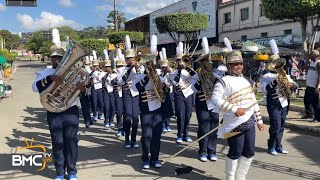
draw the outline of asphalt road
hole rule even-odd
[[[185,179],[224,179],[225,159],[228,148],[225,140],[220,140],[217,148],[218,154],[218,161],[204,163],[197,160],[197,146],[193,147],[163,166],[160,170],[151,169],[149,170],[142,170],[140,157],[141,153],[141,149],[132,149],[128,150],[123,148],[124,137],[116,138],[113,130],[104,128],[101,120],[87,131],[84,127],[83,120],[81,120],[79,135],[79,146],[78,173],[79,179]],[[18,147],[25,146],[24,137],[30,141],[34,137],[33,145],[42,145],[46,147],[47,153],[51,153],[51,142],[46,120],[46,114],[39,101],[39,94],[32,92],[31,85],[35,76],[35,72],[40,70],[46,66],[40,62],[26,61],[17,63],[17,70],[10,82],[13,88],[13,96],[2,100],[0,106],[0,179],[19,179],[28,180],[53,179],[55,174],[53,163],[49,163],[46,169],[42,171],[37,171],[38,167],[12,167],[12,155]],[[257,132],[256,147],[256,153],[247,178],[249,180],[281,180],[320,179],[320,139],[316,137],[306,135],[288,130],[285,131],[283,143],[284,147],[289,151],[289,155],[284,155],[272,156],[266,153],[266,144],[268,137],[267,129],[264,133]],[[171,122],[173,131],[162,136],[161,153],[160,158],[163,160],[182,148],[187,144],[179,145],[175,144],[176,132],[175,120]],[[176,177],[173,171],[176,167],[191,166],[196,170],[188,174]],[[190,129],[192,138],[196,140],[197,122],[195,112],[193,114]],[[18,152],[19,154],[36,153],[39,149],[35,150],[22,150]]]

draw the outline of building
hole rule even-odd
[[[269,39],[275,39],[278,45],[290,47],[294,48],[302,44],[301,31],[301,27],[299,22],[272,21],[265,17],[262,6],[261,0],[225,0],[220,4],[218,6],[218,24],[219,42],[223,42],[224,37],[228,37],[230,40],[237,41],[241,41],[252,40],[262,45],[267,46],[269,45]],[[307,34],[311,35],[311,24],[309,21],[307,29]]]
[[[217,28],[217,3],[221,3],[221,0],[196,0],[198,1],[192,0],[182,0],[178,2],[152,12],[143,16],[136,18],[125,23],[125,30],[130,31],[137,31],[144,32],[145,40],[145,45],[148,45],[150,42],[150,35],[158,35],[158,42],[159,48],[166,47],[168,56],[172,56],[175,55],[176,45],[171,37],[167,34],[160,34],[157,29],[155,21],[155,18],[159,16],[174,13],[183,13],[189,12],[207,14],[209,18],[208,26],[207,30],[201,32],[201,36],[207,37],[210,45],[218,41]],[[203,48],[200,45],[199,48]]]
[[[144,33],[144,37],[145,43],[143,44],[149,44],[150,34],[150,29],[149,18],[150,18],[149,14],[148,14],[138,17],[126,22],[125,25],[125,31],[133,31],[142,32]]]

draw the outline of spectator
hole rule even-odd
[[[320,86],[319,82],[320,66],[319,61],[320,63],[320,56],[319,51],[315,50],[313,50],[310,55],[310,57],[312,61],[309,65],[301,66],[301,69],[306,69],[307,71],[306,84],[307,85],[304,98],[305,109],[306,115],[301,118],[305,119],[313,119],[309,122],[320,122],[319,93],[319,88]]]
[[[289,72],[291,76],[292,77],[294,78],[292,79],[297,79],[297,77],[299,74],[298,67],[298,63],[296,55],[292,55],[290,61],[291,66],[291,70]]]
[[[306,66],[306,62],[305,58],[301,58],[298,65],[298,69],[300,70],[299,73],[300,71],[300,76],[305,76],[305,70],[300,68]]]

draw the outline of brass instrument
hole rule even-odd
[[[177,62],[173,61],[168,61],[168,66],[167,67],[170,73],[172,73],[176,68],[177,70],[178,65]]]
[[[51,112],[62,112],[66,110],[71,106],[74,101],[78,96],[80,92],[75,85],[79,82],[84,82],[87,84],[89,81],[90,77],[88,73],[85,69],[76,66],[76,63],[82,59],[82,58],[88,54],[84,49],[80,48],[78,44],[76,44],[71,38],[69,40],[68,48],[54,74],[60,76],[63,80],[63,84],[57,84],[56,82],[52,82],[52,84],[41,93],[40,98],[42,104],[45,109]]]
[[[183,55],[181,59],[179,61],[179,65],[185,68],[188,67],[192,66],[191,65],[191,61],[192,61],[190,56],[188,55]]]
[[[282,58],[278,58],[274,60],[273,59],[270,63],[269,61],[268,68],[269,70],[277,72],[276,79],[278,85],[277,88],[282,95],[288,98],[290,98],[291,92],[290,88],[288,86],[288,81],[289,83],[287,76],[286,77],[286,72],[283,67],[286,65],[286,60]]]
[[[212,68],[212,64],[207,61],[203,61],[205,62],[199,62],[200,64],[196,71],[198,74],[200,81],[202,90],[204,93],[204,94],[199,96],[200,100],[207,100],[211,99],[212,95],[212,93],[214,86],[214,82],[211,80],[215,78],[213,74]]]
[[[161,81],[159,76],[156,71],[153,60],[157,57],[154,55],[150,55],[146,57],[141,59],[139,62],[141,66],[143,64],[146,70],[147,76],[148,76],[150,81],[151,81],[154,88],[155,96],[158,98],[156,99],[160,100],[162,104],[165,100],[165,94],[162,88],[158,87],[158,85]]]

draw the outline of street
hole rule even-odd
[[[139,149],[126,149],[123,147],[124,143],[124,137],[116,138],[114,130],[103,127],[103,121],[99,120],[96,124],[86,129],[81,117],[78,140],[79,140],[78,173],[79,179],[132,179],[223,179],[225,176],[225,159],[228,151],[228,147],[225,140],[220,140],[217,147],[218,162],[199,162],[197,154],[198,147],[196,146],[184,152],[170,162],[164,164],[161,169],[142,170],[141,166],[142,162],[140,158],[141,154],[141,145]],[[33,92],[31,86],[35,76],[35,72],[45,68],[45,64],[37,61],[17,61],[17,72],[14,74],[10,83],[13,89],[13,96],[2,100],[0,104],[0,179],[24,179],[22,180],[52,179],[55,175],[53,163],[49,163],[46,169],[42,171],[37,171],[38,167],[12,167],[12,156],[11,154],[15,152],[17,147],[25,146],[24,137],[29,141],[34,138],[33,145],[42,145],[46,147],[47,153],[51,153],[51,142],[46,120],[46,112],[42,107],[39,100],[39,94]],[[320,138],[302,134],[287,129],[284,134],[283,145],[285,149],[289,151],[289,155],[283,155],[271,156],[266,152],[268,135],[268,128],[262,133],[257,130],[256,147],[256,154],[247,177],[248,180],[281,180],[320,179]],[[160,160],[164,160],[181,149],[188,144],[179,145],[175,143],[176,137],[176,122],[172,119],[171,124],[173,131],[162,135]],[[174,169],[186,166],[191,166],[195,169],[191,173],[179,176],[175,176]],[[193,140],[196,140],[197,122],[195,112],[193,112],[190,128],[190,134]],[[33,150],[28,150],[18,153],[33,152]],[[268,116],[265,111],[262,111],[263,116]],[[139,125],[139,133],[142,131]]]

